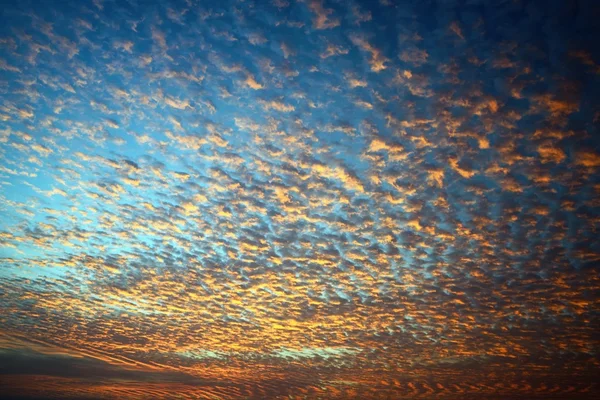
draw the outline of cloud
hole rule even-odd
[[[320,57],[324,59],[334,56],[339,55],[343,55],[348,54],[349,50],[342,47],[331,44],[327,44],[327,47],[325,51],[321,53]]]
[[[295,110],[295,107],[291,105],[283,103],[283,102],[273,100],[268,102],[264,101],[262,102],[263,108],[267,111],[272,110],[276,110],[282,112],[290,112]]]
[[[160,49],[164,52],[164,51],[168,50],[168,48],[166,40],[166,36],[163,31],[156,27],[151,27],[152,38]]]
[[[463,40],[465,39],[461,28],[459,24],[455,21],[453,21],[450,25],[449,27],[450,31],[456,35],[458,37]]]
[[[575,155],[575,164],[582,166],[592,168],[600,167],[600,155],[592,151],[586,150],[582,150]]]
[[[400,55],[400,59],[405,62],[410,63],[416,66],[420,66],[426,63],[429,56],[426,50],[419,49],[415,48],[411,48],[403,51]]]
[[[340,26],[340,20],[336,17],[331,17],[335,10],[328,8],[324,7],[323,0],[306,0],[308,7],[314,16],[313,21],[313,28],[319,30],[327,29],[331,29]]]
[[[264,86],[256,81],[254,77],[250,74],[249,73],[244,81],[245,84],[252,89],[257,90],[264,89]]]
[[[566,154],[559,148],[554,147],[550,144],[543,144],[538,147],[538,152],[541,158],[541,162],[549,162],[560,163],[566,158]]]
[[[389,60],[382,54],[380,50],[371,45],[363,36],[356,34],[351,34],[350,37],[351,42],[362,50],[371,54],[370,58],[369,63],[373,72],[380,72],[388,67],[385,65]]]

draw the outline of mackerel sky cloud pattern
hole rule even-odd
[[[598,47],[600,4],[594,1],[375,0],[366,2],[325,0],[207,1],[4,1],[0,23],[0,397],[27,399],[365,399],[598,398],[599,389],[600,190],[600,52]]]

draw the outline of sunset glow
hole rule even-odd
[[[105,0],[39,1],[3,2],[0,32],[0,398],[15,399],[588,399],[599,397],[600,189],[600,2],[590,1],[487,1],[185,0],[177,1]]]

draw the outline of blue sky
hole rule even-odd
[[[598,392],[592,378],[598,369],[597,339],[598,237],[600,174],[598,17],[600,10],[594,1],[319,1],[144,1],[5,2],[0,28],[0,358],[19,367],[0,369],[0,383],[14,393],[39,396],[27,383],[36,378],[44,395],[122,398],[177,392],[183,397],[252,398],[314,397],[335,398],[380,398],[419,395],[505,397],[576,393],[576,399]],[[56,361],[80,372],[54,375],[47,368]]]

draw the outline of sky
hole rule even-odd
[[[598,398],[600,366],[600,28],[600,3],[592,0],[348,0],[172,0],[2,1],[0,16],[0,399],[501,399]]]

